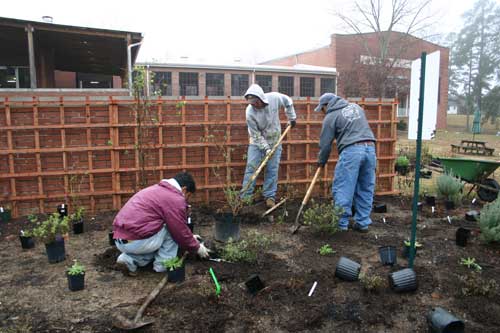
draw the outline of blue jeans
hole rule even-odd
[[[372,222],[370,218],[375,187],[375,180],[376,160],[375,147],[368,145],[350,145],[343,149],[340,155],[335,169],[334,180],[332,188],[332,194],[334,201],[334,205],[343,209],[343,213],[339,221],[339,228],[346,230],[349,224],[349,219],[352,215],[351,207],[353,203],[356,211],[354,218],[356,224],[363,229],[367,228]]]
[[[177,256],[178,246],[176,242],[172,238],[165,225],[159,232],[146,239],[130,241],[127,243],[123,243],[119,240],[115,240],[116,247],[122,252],[116,262],[125,263],[130,271],[134,273],[137,269],[137,266],[145,266],[154,260],[154,265],[153,267],[156,272],[164,272],[167,270],[162,266],[162,261],[170,259]]]
[[[282,146],[279,145],[265,167],[265,171],[263,189],[263,194],[264,198],[275,198],[277,189],[279,165],[282,150]],[[241,186],[245,187],[253,173],[259,166],[261,162],[265,157],[265,150],[261,149],[256,145],[249,144],[247,154],[247,163],[244,176],[243,185]],[[241,194],[242,197],[248,197],[253,194],[256,182],[254,181],[246,192]]]

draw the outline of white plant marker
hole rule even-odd
[[[448,219],[449,224],[451,224],[451,220],[450,216],[447,216],[447,221]]]
[[[382,219],[384,224],[386,224],[386,220],[384,216]]]
[[[473,198],[472,203],[473,205],[476,201],[476,198]]]
[[[314,292],[317,285],[317,281],[315,281],[312,286],[309,292],[308,297],[311,297],[313,293]]]
[[[434,214],[435,210],[435,208],[433,205],[431,208],[432,213]]]
[[[3,213],[4,212],[4,208],[2,207],[0,207],[0,212]]]
[[[375,233],[375,239],[378,240],[378,237]]]

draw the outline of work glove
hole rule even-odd
[[[209,249],[205,247],[203,243],[200,243],[199,250],[198,248],[197,255],[201,258],[208,258],[210,250]]]
[[[296,120],[292,120],[289,122],[292,128],[294,128],[296,125]]]
[[[201,243],[203,240],[201,236],[197,234],[193,234],[193,238],[199,242]]]
[[[268,154],[272,151],[271,150],[269,147],[267,150],[266,148],[265,155],[265,156],[270,155]]]

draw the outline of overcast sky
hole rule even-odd
[[[351,0],[253,0],[249,1],[233,0],[156,0],[87,0],[83,1],[35,0],[2,0],[0,16],[32,20],[40,20],[43,15],[53,16],[53,23],[140,32],[145,36],[138,61],[227,63],[239,58],[242,63],[253,63],[327,45],[331,34],[345,32],[339,24],[339,20],[333,15],[334,10],[348,11]],[[435,0],[430,10],[438,21],[435,31],[443,34],[460,29],[460,17],[463,12],[473,7],[474,0]],[[385,4],[391,0],[380,0]]]

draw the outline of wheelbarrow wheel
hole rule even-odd
[[[495,200],[497,197],[500,190],[500,186],[496,180],[489,178],[482,181],[481,184],[492,188],[496,189],[496,191],[488,189],[481,187],[477,190],[477,193],[480,199],[487,202],[491,202]]]

